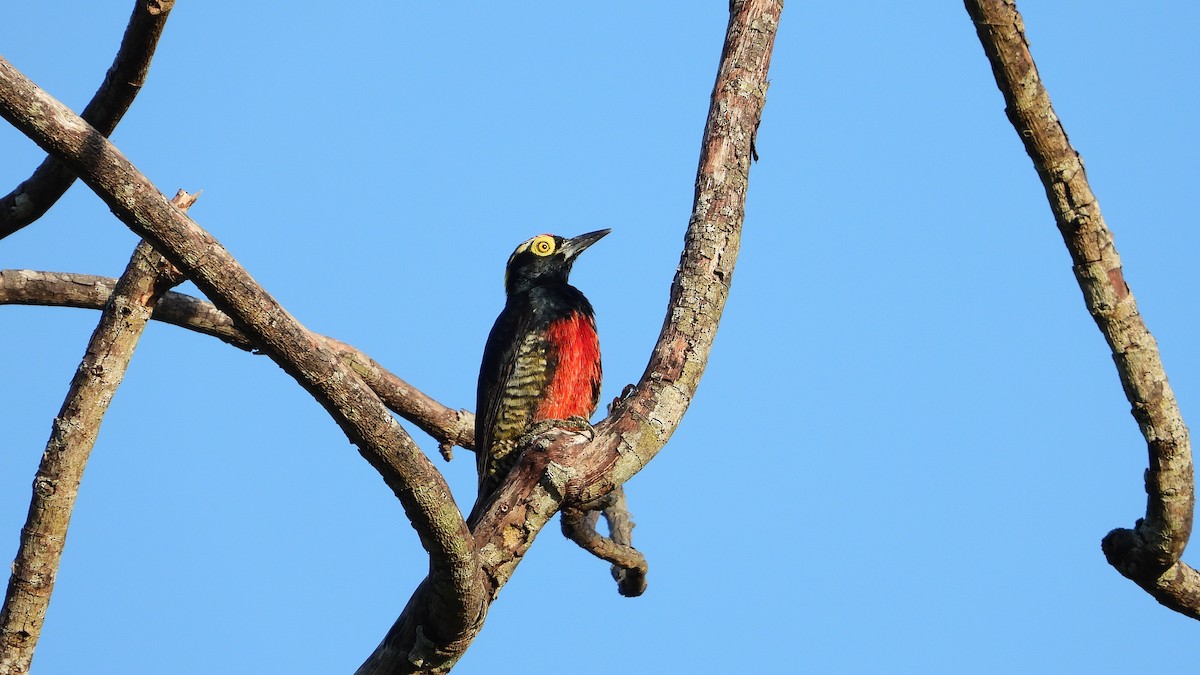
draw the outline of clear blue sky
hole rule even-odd
[[[491,612],[456,673],[1000,672],[1129,672],[1195,642],[1197,624],[1163,608],[1105,564],[1098,541],[1143,514],[1145,450],[1102,339],[1085,310],[1038,180],[1010,125],[969,19],[959,3],[792,3],[785,9],[751,184],[741,259],[708,371],[693,405],[666,451],[628,485],[638,545],[650,559],[649,591],[638,600],[618,597],[605,566],[547,528]],[[308,327],[352,343],[451,407],[471,407],[480,349],[502,301],[502,265],[514,246],[534,234],[614,229],[578,263],[573,279],[597,307],[605,356],[605,400],[639,377],[659,328],[690,207],[698,144],[725,25],[725,1],[701,3],[526,3],[447,8],[436,3],[180,3],[170,19],[146,88],[113,140],[164,192],[205,190],[191,213]],[[108,415],[87,472],[34,671],[43,674],[348,673],[377,645],[424,572],[427,562],[394,497],[318,406],[270,361],[167,325],[150,327]],[[1069,134],[1083,158],[1186,417],[1200,412],[1195,213],[1198,6],[1194,3],[1025,2],[1021,3],[1036,58]],[[0,559],[11,560],[45,437],[98,314],[84,310],[0,307]],[[108,69],[132,3],[17,3],[0,7],[0,53],[67,104],[80,109]],[[43,220],[0,243],[0,266],[119,275],[137,240],[80,184]],[[42,155],[7,125],[0,129],[0,191],[26,178]],[[461,504],[470,505],[474,461],[466,451],[444,468]]]

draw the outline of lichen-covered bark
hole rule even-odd
[[[679,423],[703,372],[729,287],[736,258],[754,140],[764,102],[771,51],[782,4],[781,0],[734,0],[701,152],[694,208],[660,338],[640,383],[592,436],[556,430],[539,437],[525,452],[487,511],[469,533],[441,477],[395,423],[364,381],[376,373],[373,362],[348,364],[336,344],[307,331],[283,310],[209,234],[165,203],[158,191],[100,135],[0,59],[0,113],[77,173],[131,229],[148,240],[191,278],[233,322],[220,330],[226,338],[239,331],[248,342],[272,357],[325,407],[400,498],[431,557],[431,570],[386,638],[359,672],[441,672],[451,668],[481,628],[484,614],[536,536],[562,505],[594,502],[625,482],[658,452]],[[436,424],[448,428],[454,423],[444,419]]]
[[[748,0],[731,2],[730,19],[702,143],[693,213],[686,232],[679,269],[672,285],[664,325],[642,379],[610,416],[596,426],[594,438],[560,429],[539,437],[522,455],[473,528],[488,598],[495,598],[550,517],[564,504],[592,503],[628,480],[659,452],[680,422],[703,373],[729,289],[738,250],[754,140],[765,100],[770,57],[783,2],[779,0]],[[421,587],[377,649],[357,672],[361,675],[448,671],[474,636],[468,632],[451,643],[431,645],[421,634],[428,621]]]
[[[108,140],[0,58],[0,115],[68,165],[109,206],[117,217],[180,269],[266,353],[322,405],[397,496],[431,558],[430,604],[448,635],[478,622],[483,609],[482,588],[473,540],[444,479],[368,386],[326,343],[305,329],[250,277],[249,273],[208,233],[172,205]]]
[[[158,299],[171,287],[184,280],[146,241],[139,242],[121,278],[117,281],[68,390],[64,403],[52,426],[51,434],[33,483],[33,495],[0,614],[0,675],[28,672],[43,625],[64,547],[67,531],[83,473],[104,416],[117,389]],[[181,191],[174,201],[184,211],[195,198]]]
[[[1188,432],[1167,379],[1155,340],[1146,327],[1123,274],[1121,261],[1077,152],[1073,149],[1039,76],[1026,39],[1023,21],[1012,0],[966,0],[966,5],[1007,105],[1006,111],[1042,181],[1057,224],[1072,259],[1074,272],[1089,312],[1111,348],[1121,382],[1135,418],[1147,442],[1150,466],[1146,474],[1147,505],[1145,518],[1139,519],[1133,529],[1115,529],[1105,537],[1101,546],[1111,564],[1169,608],[1200,619],[1200,586],[1196,585],[1197,573],[1179,561],[1191,533],[1194,503],[1193,466]]]

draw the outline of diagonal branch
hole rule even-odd
[[[0,58],[0,114],[50,153],[63,159],[130,229],[150,243],[180,269],[266,353],[322,405],[397,496],[430,556],[431,611],[437,618],[435,636],[455,635],[481,622],[484,592],[472,538],[444,479],[368,386],[324,341],[317,339],[266,292],[218,241],[170,203],[106,138]]]
[[[65,543],[67,531],[83,472],[109,404],[123,378],[133,353],[158,299],[171,287],[181,282],[184,278],[144,241],[139,243],[103,311],[56,419],[33,485],[33,495],[0,614],[0,673],[27,673],[43,625]],[[173,202],[184,212],[196,198],[180,190]]]
[[[966,0],[966,5],[1005,101],[1007,115],[1021,138],[1043,184],[1057,224],[1070,253],[1086,306],[1112,350],[1118,374],[1135,418],[1147,442],[1150,463],[1145,478],[1148,497],[1145,518],[1138,520],[1133,529],[1115,529],[1105,537],[1101,546],[1110,564],[1166,606],[1200,620],[1200,574],[1179,560],[1192,530],[1194,501],[1193,470],[1189,434],[1168,381],[1155,340],[1146,327],[1122,271],[1121,261],[1091,188],[1078,153],[1073,149],[1039,76],[1026,39],[1023,21],[1012,0]]]
[[[781,0],[734,0],[702,142],[693,213],[684,238],[680,265],[672,285],[664,325],[640,382],[613,415],[596,426],[594,439],[561,430],[550,431],[523,452],[472,530],[480,556],[489,601],[496,597],[539,532],[562,505],[594,502],[624,483],[657,454],[677,427],[702,376],[727,296],[738,251],[755,136],[765,100],[770,57],[783,4]],[[360,675],[447,671],[454,665],[476,633],[465,633],[456,641],[432,642],[422,627],[429,625],[428,589],[423,583],[376,650],[358,670]]]
[[[137,0],[117,54],[100,87],[80,116],[106,137],[111,134],[144,84],[155,49],[175,0]],[[9,194],[0,199],[0,240],[38,219],[67,191],[76,178],[75,173],[56,157],[48,156],[30,177]]]
[[[313,340],[322,340],[373,389],[389,408],[416,425],[439,442],[445,454],[451,446],[474,449],[474,416],[470,412],[446,407],[387,370],[360,350],[332,338],[312,334]],[[0,270],[0,304],[14,304],[103,309],[117,281],[111,278],[91,275],[23,270]],[[181,293],[167,292],[155,307],[150,318],[215,337],[239,349],[254,351],[258,348],[234,323],[230,317],[208,302]]]

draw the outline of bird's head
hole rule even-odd
[[[559,236],[548,234],[537,235],[518,246],[509,259],[506,267],[505,280],[506,293],[510,294],[540,285],[554,283],[566,283],[573,264],[578,255],[594,243],[609,233],[611,229],[604,229],[568,239]]]

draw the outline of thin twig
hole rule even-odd
[[[358,349],[332,338],[313,334],[313,338],[322,340],[362,377],[390,409],[416,425],[439,442],[440,447],[457,446],[473,450],[473,414],[465,410],[448,408],[389,371]],[[111,278],[92,275],[26,270],[0,270],[0,304],[14,304],[103,309],[117,281]],[[254,351],[258,349],[246,334],[236,327],[232,319],[210,303],[184,294],[168,291],[154,308],[153,319],[212,336],[245,351]]]
[[[137,0],[119,49],[101,85],[80,116],[106,137],[111,134],[143,86],[159,39],[175,0]],[[0,240],[40,218],[67,190],[76,178],[75,173],[54,156],[48,156],[26,181],[0,200]]]
[[[618,586],[618,592],[625,597],[639,597],[646,589],[647,562],[644,556],[632,546],[632,531],[634,524],[626,509],[623,488],[618,488],[601,500],[601,503],[582,507],[563,507],[561,514],[561,526],[563,534],[585,550],[602,559],[612,563],[611,573]],[[596,526],[602,512],[611,531],[609,538],[599,534]]]
[[[1123,274],[1121,260],[1087,179],[1082,161],[1068,139],[1039,75],[1026,39],[1023,21],[1012,0],[966,0],[966,5],[1007,106],[1006,111],[1042,181],[1057,224],[1074,264],[1074,271],[1088,309],[1110,347],[1123,388],[1135,418],[1147,442],[1150,466],[1145,475],[1147,498],[1146,515],[1131,529],[1115,529],[1103,539],[1102,548],[1111,565],[1169,608],[1200,620],[1200,575],[1179,560],[1192,530],[1195,495],[1189,434],[1168,381],[1155,340],[1146,327]]]
[[[43,625],[65,543],[67,531],[83,473],[107,408],[123,377],[156,302],[168,288],[181,282],[184,278],[144,241],[139,243],[101,315],[57,417],[33,484],[33,495],[0,614],[0,674],[27,673]],[[194,202],[194,197],[180,190],[173,202],[184,211]]]
[[[644,556],[633,547],[632,532],[635,525],[628,511],[624,486],[620,486],[594,503],[581,506],[569,506],[562,509],[561,526],[564,535],[592,554],[613,563],[610,571],[618,586],[618,592],[625,597],[639,597],[646,589],[647,563]],[[637,388],[633,385],[626,385],[619,396],[613,399],[607,407],[607,414],[612,415],[622,408]],[[600,514],[604,515],[610,534],[607,538],[599,534],[596,527]]]
[[[610,533],[609,537],[616,545],[633,551],[632,532],[635,525],[628,510],[624,485],[610,493],[605,507],[602,512]],[[611,572],[618,585],[618,592],[627,597],[640,596],[647,588],[646,576],[648,569],[644,556],[637,554],[641,559],[640,564],[631,565],[614,563]]]

